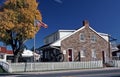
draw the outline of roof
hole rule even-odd
[[[23,51],[22,56],[28,57],[33,56],[33,52],[30,50],[23,49],[25,50]]]
[[[56,31],[52,33],[51,34],[46,36],[44,39],[47,38],[52,35],[59,32],[74,32],[76,30],[59,30],[57,31]]]
[[[96,32],[101,35],[108,36],[108,34],[99,32]]]
[[[13,54],[13,51],[11,50],[7,50],[6,54]]]
[[[93,28],[89,27],[89,28],[101,37],[106,41],[108,42],[110,41],[102,36],[103,35],[109,36],[109,35],[104,33],[100,33],[94,30]]]
[[[51,44],[52,44],[51,42],[50,44],[47,44],[40,47],[39,49],[43,49],[47,47],[47,49],[50,45]]]
[[[72,32],[77,31],[75,30],[57,30],[60,32],[69,32],[67,31]]]
[[[0,53],[9,54],[13,54],[12,50],[7,50],[6,47],[0,47]]]

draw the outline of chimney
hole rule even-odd
[[[83,22],[83,26],[88,27],[89,27],[89,23],[88,20],[84,20]]]

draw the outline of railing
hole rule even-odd
[[[12,72],[19,72],[34,71],[47,71],[50,70],[48,71],[58,70],[62,70],[77,69],[84,69],[88,68],[86,69],[90,68],[88,69],[93,68],[99,68],[103,67],[102,61],[87,61],[85,62],[45,62],[39,63],[41,62],[37,63],[11,63],[10,65],[12,69],[11,73]]]

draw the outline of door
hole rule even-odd
[[[105,55],[104,57],[105,54],[103,50],[102,53],[103,65],[105,62]]]
[[[72,51],[73,53],[72,49],[68,49],[68,55],[69,61],[72,61],[73,55]]]

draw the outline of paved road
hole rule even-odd
[[[44,72],[31,72],[25,73],[11,74],[2,74],[0,77],[120,77],[120,68],[109,68],[105,69],[95,69],[89,70],[91,69],[87,70],[74,70],[62,71],[58,71]]]

